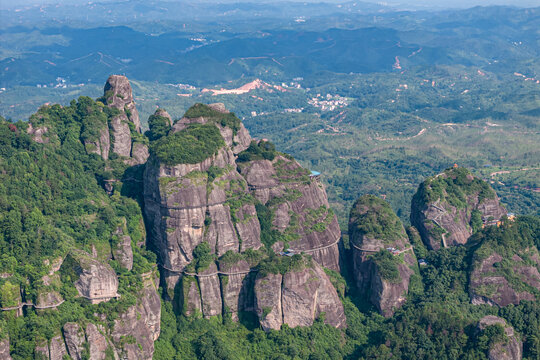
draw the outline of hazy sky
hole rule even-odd
[[[479,5],[508,5],[524,7],[536,7],[540,6],[540,0],[359,0],[361,1],[375,3],[386,3],[390,5],[406,6],[433,8],[444,8],[471,7]],[[23,5],[47,4],[62,3],[77,3],[121,1],[123,0],[0,0],[0,8],[11,8]],[[205,2],[265,2],[270,3],[275,1],[267,0],[202,0]],[[286,1],[309,2],[323,2],[340,3],[346,1],[340,0],[286,0]]]

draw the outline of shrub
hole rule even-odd
[[[183,130],[160,138],[151,145],[150,150],[158,159],[161,162],[167,165],[172,166],[179,164],[192,164],[199,163],[217,153],[219,149],[226,145],[217,127],[211,124],[192,124]]]

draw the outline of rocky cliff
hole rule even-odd
[[[322,265],[339,271],[339,248],[340,232],[336,217],[329,207],[323,186],[289,156],[278,153],[271,143],[253,141],[240,121],[221,104],[202,105],[196,104],[164,134],[163,129],[167,127],[167,115],[163,112],[154,114],[149,135],[154,138],[144,176],[144,190],[145,208],[151,238],[160,255],[164,278],[172,298],[172,291],[181,279],[181,301],[183,312],[191,315],[200,313],[204,318],[229,313],[235,321],[244,312],[256,312],[257,302],[255,277],[258,270],[255,263],[246,261],[241,255],[264,247],[269,251],[309,254]],[[325,272],[312,270],[317,281],[314,292],[322,294],[316,310],[309,310],[303,302],[293,309],[292,301],[287,302],[286,311],[271,328],[278,328],[285,322],[292,326],[309,324],[321,311],[330,312],[324,305],[324,299],[329,297],[321,289],[330,284]],[[194,251],[203,244],[209,249],[210,255],[219,260],[200,267]],[[293,279],[288,275],[282,280],[294,288],[303,279]],[[329,315],[330,324],[343,325],[337,318],[343,317],[342,307],[339,316]],[[305,311],[311,315],[294,316],[294,311]],[[174,149],[184,149],[182,154],[176,153]],[[281,296],[280,303],[275,305],[282,311]],[[261,256],[266,257],[264,250]]]
[[[381,199],[371,195],[365,195],[357,200],[351,210],[349,221],[349,232],[353,261],[353,274],[359,289],[363,292],[369,294],[370,300],[384,316],[389,316],[405,302],[411,276],[417,271],[417,261],[402,223],[387,203]]]
[[[312,325],[314,320],[324,313],[326,323],[336,327],[345,327],[345,321],[344,310],[337,293],[330,281],[318,263],[305,256],[296,255],[291,258],[285,258],[278,261],[274,260],[262,264],[261,268],[256,277],[254,287],[254,306],[261,325],[266,330],[272,329],[279,330],[284,323],[291,327]]]
[[[505,320],[496,316],[489,315],[484,317],[479,321],[478,326],[479,331],[486,332],[487,327],[501,326],[503,330],[497,339],[492,339],[488,352],[488,360],[518,360],[522,359],[522,352],[523,344],[518,334],[515,333],[513,328],[507,324]]]
[[[443,247],[465,244],[472,233],[479,230],[485,225],[493,225],[506,214],[506,210],[500,204],[496,194],[487,183],[473,176],[467,169],[455,167],[446,170],[442,173],[427,179],[421,184],[413,198],[411,208],[411,222],[419,231],[423,241],[431,249],[436,250]]]
[[[12,359],[10,355],[10,345],[9,338],[6,334],[2,334],[3,336],[0,340],[0,357],[1,359],[10,360]]]
[[[301,167],[294,159],[287,155],[278,153],[271,159],[258,158],[257,150],[250,150],[253,148],[266,146],[263,144],[253,145],[248,150],[247,156],[239,158],[238,165],[241,173],[245,178],[252,194],[259,202],[265,206],[271,218],[271,230],[278,230],[273,240],[278,249],[290,250],[296,253],[303,252],[312,255],[314,259],[324,267],[339,271],[340,267],[340,231],[336,216],[330,208],[323,185],[307,170]]]
[[[514,221],[508,219],[499,227],[487,228],[473,236],[470,241],[478,244],[474,251],[469,288],[472,303],[505,306],[512,304],[518,305],[522,300],[540,300],[540,255],[535,243],[540,237],[540,222],[531,220],[518,219]]]
[[[229,250],[240,252],[261,247],[261,229],[255,204],[268,205],[272,212],[272,227],[281,233],[282,245],[297,252],[308,252],[323,265],[335,269],[339,269],[339,257],[338,244],[340,233],[335,215],[329,208],[324,189],[319,182],[309,177],[309,173],[290,157],[273,154],[272,160],[249,158],[251,139],[240,121],[220,104],[208,106],[196,105],[187,112],[185,117],[175,123],[167,136],[158,140],[155,153],[148,161],[144,176],[146,213],[149,220],[152,239],[160,250],[164,269],[169,273],[166,277],[170,288],[178,281],[178,275],[193,258],[193,248],[205,240],[219,257]],[[167,158],[165,147],[172,149],[185,137],[203,130],[212,133],[212,129],[217,129],[219,137],[207,157],[199,159],[180,159],[176,161]],[[209,146],[209,141],[201,141],[200,147]],[[241,155],[248,151],[247,162]]]

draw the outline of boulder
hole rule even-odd
[[[90,300],[94,304],[109,300],[118,296],[117,292],[118,286],[118,279],[116,274],[110,265],[102,263],[95,259],[85,252],[78,250],[73,250],[69,256],[70,260],[64,262],[63,266],[69,266],[79,276],[74,284],[80,296]]]
[[[501,325],[504,329],[504,334],[506,339],[491,344],[491,345],[488,351],[488,356],[489,360],[518,360],[522,359],[522,352],[523,344],[518,335],[515,333],[513,328],[507,324],[505,320],[499,317],[491,315],[488,315],[481,319],[478,324],[478,329],[481,331],[485,330],[488,326]]]
[[[85,335],[83,329],[76,323],[71,323],[67,322],[63,327],[63,334],[65,339],[65,343],[70,357],[75,360],[82,360],[83,356],[85,339]]]

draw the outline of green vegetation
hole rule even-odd
[[[268,160],[273,161],[277,153],[274,144],[270,142],[260,140],[262,141],[257,142],[253,140],[248,148],[239,154],[237,161],[242,162],[252,161],[259,160]]]
[[[366,236],[368,237],[382,240],[385,244],[392,245],[398,238],[406,238],[406,233],[400,220],[393,211],[389,204],[385,201],[373,195],[364,195],[357,200],[351,209],[349,225],[349,236],[354,237]]]
[[[398,266],[401,262],[399,256],[395,256],[387,250],[383,249],[378,252],[370,257],[375,265],[376,265],[377,271],[380,275],[382,279],[391,282],[400,282],[401,278]]]
[[[192,119],[195,118],[204,117],[206,120],[217,123],[223,127],[228,127],[232,129],[235,135],[240,128],[241,124],[240,118],[239,120],[234,113],[223,113],[213,109],[209,106],[201,103],[197,103],[192,106],[188,109],[184,115],[184,117]]]
[[[163,116],[157,114],[157,112],[149,117],[148,122],[149,130],[145,134],[150,141],[154,141],[166,136],[171,128],[170,120]]]
[[[213,255],[208,242],[202,242],[195,247],[193,251],[193,260],[190,264],[190,267],[194,267],[197,272],[203,271],[209,267],[215,259],[215,256]]]
[[[540,219],[528,216],[519,217],[513,222],[506,219],[500,227],[487,227],[481,231],[473,235],[471,239],[475,250],[472,259],[472,267],[475,268],[479,266],[482,261],[493,254],[499,254],[503,259],[493,265],[494,269],[489,274],[494,276],[498,275],[503,277],[507,280],[509,285],[517,292],[528,292],[540,299],[540,291],[523,280],[525,275],[518,269],[524,267],[535,267],[540,270],[540,266],[537,262],[539,245],[540,245]],[[489,296],[494,294],[498,287],[497,285],[480,287],[478,293],[485,296]]]
[[[295,272],[300,271],[306,268],[312,266],[311,264],[312,260],[310,256],[298,254],[291,256],[276,256],[271,253],[269,257],[261,261],[258,266],[259,277],[264,277],[270,274],[281,274],[283,275],[289,272]]]
[[[87,153],[82,141],[94,141],[98,133],[93,131],[102,129],[115,113],[88,98],[83,97],[67,106],[43,106],[31,119],[33,127],[46,127],[48,143],[36,143],[26,131],[29,125],[21,122],[13,124],[0,117],[0,235],[1,271],[7,273],[9,277],[0,279],[0,303],[12,306],[22,294],[24,301],[36,302],[39,295],[51,291],[58,291],[66,300],[57,310],[37,311],[27,307],[24,316],[14,317],[12,312],[0,312],[0,321],[9,334],[13,360],[33,358],[36,339],[51,339],[67,321],[102,323],[106,327],[122,312],[135,303],[142,284],[141,274],[151,272],[156,260],[155,255],[136,245],[144,242],[145,234],[140,206],[136,201],[121,194],[122,186],[120,181],[112,196],[108,196],[99,183],[104,179],[115,177],[121,180],[127,166],[118,160],[105,161],[99,156]],[[93,306],[86,299],[76,298],[77,292],[73,284],[77,277],[76,271],[68,271],[70,263],[68,256],[58,279],[51,279],[51,285],[44,286],[42,278],[49,273],[51,263],[75,250],[92,254],[92,248],[96,249],[98,259],[109,263],[119,276],[121,298]],[[111,248],[118,239],[114,234],[119,226],[132,238],[134,263],[132,272],[121,268],[111,257]]]
[[[210,157],[216,154],[221,147],[226,145],[217,127],[211,124],[192,124],[183,130],[160,138],[151,144],[150,151],[157,157],[159,161],[167,165],[172,166],[179,164],[192,164],[201,162]]]
[[[467,196],[478,196],[478,201],[479,205],[484,199],[491,199],[495,197],[495,193],[486,182],[476,177],[473,177],[469,170],[462,168],[452,168],[446,169],[442,175],[429,178],[420,186],[417,192],[413,197],[413,201],[422,204],[427,204],[435,202],[440,199],[442,201],[446,201],[451,205],[457,208],[465,208],[467,203]]]

